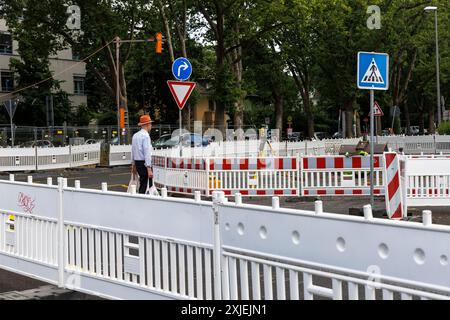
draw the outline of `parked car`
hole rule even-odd
[[[115,137],[111,139],[110,144],[113,145],[119,145],[119,138],[117,137]]]
[[[206,146],[210,144],[210,139],[209,139],[198,134],[192,133],[186,133],[188,134],[183,134],[181,137],[181,143],[183,147],[195,147]],[[180,140],[179,136],[174,136],[162,143],[158,144],[159,149],[160,148],[169,148],[178,146],[180,144]]]
[[[418,126],[410,126],[409,134],[412,135],[419,135],[420,131],[420,127]]]
[[[335,132],[332,137],[334,139],[342,139],[343,137],[343,136],[341,132]]]
[[[45,148],[54,147],[53,143],[48,140],[37,140],[33,141],[29,141],[24,143],[19,146],[24,147],[35,148],[33,147]]]
[[[87,144],[95,144],[100,143],[104,141],[103,139],[88,139],[84,142],[85,146]]]
[[[296,142],[299,141],[303,140],[304,137],[303,136],[302,132],[293,132],[287,136],[287,140],[290,141]]]
[[[166,134],[164,135],[163,135],[158,139],[154,141],[152,141],[152,146],[157,149],[165,147],[165,143],[169,140],[171,139],[172,135],[170,134]]]
[[[325,132],[315,132],[314,134],[314,138],[317,140],[330,139],[331,137],[329,133]]]

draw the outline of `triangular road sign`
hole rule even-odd
[[[172,94],[180,110],[182,110],[184,106],[196,85],[196,83],[194,82],[178,81],[167,81],[167,83]]]
[[[373,58],[366,72],[365,73],[361,82],[363,83],[372,84],[383,84],[385,83],[383,78],[380,72],[377,64],[374,58]]]
[[[375,101],[373,110],[374,112],[374,116],[384,116],[384,114],[377,101]],[[369,114],[370,116],[370,113]]]

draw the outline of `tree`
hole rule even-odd
[[[51,0],[44,0],[37,3],[30,1],[1,1],[2,15],[5,18],[13,38],[18,41],[18,51],[20,58],[11,58],[10,65],[16,76],[16,91],[22,98],[15,118],[16,124],[37,125],[45,125],[46,96],[55,95],[55,121],[64,120],[69,110],[68,96],[60,90],[59,82],[53,79],[49,64],[49,57],[55,54],[66,45],[57,35],[59,29],[64,29],[66,20],[65,13],[66,9],[61,1]]]

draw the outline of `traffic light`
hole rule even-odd
[[[163,38],[162,33],[158,32],[156,35],[156,43],[155,50],[157,54],[162,54],[162,44]]]

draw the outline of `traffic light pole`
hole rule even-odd
[[[116,71],[116,95],[117,115],[117,126],[118,142],[119,146],[121,143],[120,112],[120,66],[119,68],[120,60],[120,47],[121,39],[117,35],[116,40]]]
[[[123,142],[121,138],[120,117],[120,61],[120,45],[123,43],[134,43],[151,42],[155,41],[155,38],[151,37],[148,39],[143,40],[139,39],[122,40],[118,35],[113,42],[116,44],[116,64],[115,68],[116,82],[116,94],[117,116],[117,131],[119,144]],[[157,41],[162,41],[162,36],[157,37]],[[158,49],[162,51],[162,48]]]

